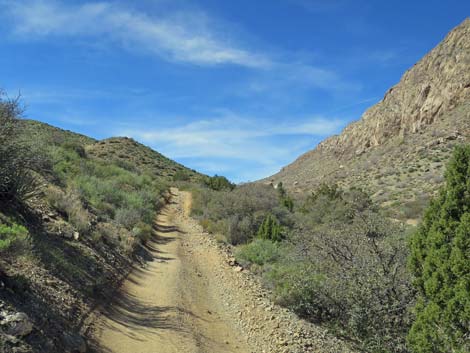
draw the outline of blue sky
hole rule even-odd
[[[448,1],[279,0],[149,0],[129,1],[0,0],[0,86],[12,97],[20,92],[27,109],[26,116],[100,139],[113,136],[129,136],[188,166],[209,174],[223,174],[237,182],[254,180],[273,174],[331,134],[339,133],[346,124],[359,118],[365,109],[379,100],[390,86],[398,82],[402,74],[442,39],[446,33],[470,15],[470,1]]]

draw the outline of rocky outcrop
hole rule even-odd
[[[33,325],[31,321],[28,316],[24,313],[20,312],[8,314],[4,312],[0,312],[0,316],[4,318],[0,322],[0,326],[8,335],[16,337],[23,337],[29,335],[33,329]]]
[[[383,99],[364,113],[361,119],[347,126],[340,135],[330,137],[273,176],[261,181],[274,186],[281,181],[289,191],[302,196],[315,189],[322,183],[334,183],[343,188],[359,187],[368,192],[376,202],[385,208],[393,218],[409,221],[413,221],[420,215],[428,200],[436,193],[443,180],[444,167],[455,145],[470,142],[470,19],[467,19],[448,34],[442,42],[405,73],[399,83],[387,91]]]
[[[463,102],[470,99],[470,19],[466,19],[463,23],[450,32],[444,40],[413,67],[404,74],[400,82],[389,90],[380,102],[366,111],[360,120],[346,127],[340,135],[332,137],[319,144],[318,149],[330,150],[340,154],[351,152],[360,154],[369,148],[382,144],[393,136],[405,135],[418,132],[423,126],[431,124],[442,117],[443,113],[447,112]]]

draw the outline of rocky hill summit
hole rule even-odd
[[[319,144],[317,148],[305,154],[267,181],[275,183],[282,181],[286,187],[299,193],[311,190],[323,182],[335,182],[343,186],[358,186],[367,189],[385,206],[401,206],[417,201],[417,193],[411,192],[416,186],[420,197],[427,198],[430,194],[434,193],[442,178],[442,165],[454,144],[468,139],[470,131],[470,19],[467,19],[449,33],[443,41],[403,75],[399,83],[387,91],[383,99],[364,113],[360,120],[347,126],[340,135],[330,137]],[[400,218],[411,219],[415,216],[399,210],[395,208],[394,214]]]

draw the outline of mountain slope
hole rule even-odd
[[[65,143],[70,144],[78,144],[83,146],[89,158],[100,160],[104,162],[109,162],[116,163],[125,168],[131,168],[142,173],[148,173],[161,178],[171,181],[177,172],[186,173],[191,180],[198,180],[202,175],[172,160],[152,149],[130,138],[124,137],[113,137],[98,141],[92,138],[66,130],[63,130],[41,122],[32,120],[22,120],[22,127],[25,136],[36,144],[45,146],[58,145]]]
[[[0,199],[0,352],[84,352],[87,344],[82,336],[87,327],[86,318],[99,302],[109,301],[117,287],[136,261],[143,261],[150,257],[146,242],[154,233],[154,214],[167,203],[168,188],[179,171],[195,182],[203,176],[130,139],[116,138],[101,141],[35,121],[16,119],[18,144],[28,151],[32,150],[41,162],[32,173],[41,185],[33,197],[18,204],[9,200]]]
[[[201,174],[187,168],[182,165],[143,145],[130,138],[122,137],[115,137],[96,142],[87,146],[86,150],[89,155],[95,158],[103,160],[111,160],[121,164],[135,167],[141,172],[146,172],[159,177],[172,179],[178,173],[187,173],[189,179],[195,180],[201,177]]]
[[[389,90],[380,102],[366,111],[360,120],[347,126],[340,135],[331,137],[322,142],[313,150],[305,154],[273,176],[264,181],[274,183],[283,182],[288,189],[299,195],[314,189],[322,183],[336,183],[344,187],[360,186],[370,192],[377,201],[390,210],[391,215],[403,219],[415,219],[423,206],[440,185],[442,178],[442,165],[447,159],[454,144],[470,140],[470,18],[466,20],[451,31],[441,43],[404,74],[400,82]]]

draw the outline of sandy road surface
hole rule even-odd
[[[117,353],[147,353],[240,352],[252,352],[246,346],[241,333],[237,333],[234,327],[230,326],[229,314],[213,295],[204,278],[208,274],[202,274],[192,261],[193,254],[190,234],[181,229],[178,224],[186,216],[190,208],[190,194],[172,188],[172,201],[162,211],[155,222],[156,234],[148,246],[152,257],[143,268],[134,270],[124,283],[115,303],[104,309],[95,325],[95,337],[102,351]]]

